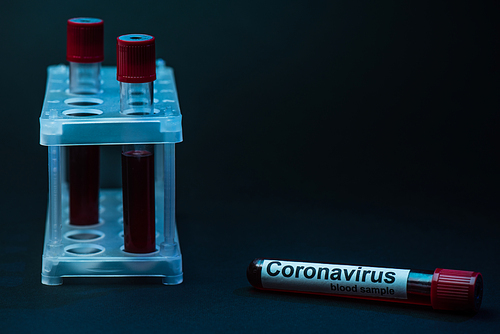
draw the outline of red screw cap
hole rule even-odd
[[[132,83],[144,83],[156,80],[155,47],[155,39],[153,36],[142,34],[129,34],[120,36],[117,39],[117,80],[121,82]]]
[[[431,304],[434,309],[449,310],[478,311],[481,305],[483,292],[483,281],[481,273],[475,272],[443,269],[437,268],[434,273],[431,288]]]
[[[89,63],[102,62],[104,58],[103,43],[103,20],[95,18],[72,18],[67,21],[67,55],[66,59],[71,62],[82,63]]]

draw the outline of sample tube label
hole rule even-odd
[[[410,270],[374,267],[330,264],[299,262],[266,259],[263,263],[261,275],[262,288],[270,289],[344,295],[349,295],[361,297],[407,299],[407,281]]]

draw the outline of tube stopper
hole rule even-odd
[[[102,62],[104,58],[103,43],[103,20],[95,18],[88,18],[83,17],[79,18],[72,18],[67,21],[67,54],[66,59],[71,62],[82,63],[91,63]]]
[[[476,272],[455,270],[443,269],[439,268],[435,270],[432,280],[431,291],[431,304],[434,309],[449,310],[453,310],[476,311],[480,308],[483,294],[483,281],[481,273]]]
[[[129,34],[120,36],[117,39],[117,80],[121,82],[132,83],[146,83],[156,80],[155,47],[155,38],[152,36],[144,34]]]

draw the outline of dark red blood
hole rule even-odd
[[[155,214],[154,179],[154,157],[153,153],[145,150],[133,150],[122,153],[122,175],[123,197],[124,239],[124,247],[126,252],[137,253],[147,253],[154,252],[156,248],[155,243]]]
[[[70,202],[70,224],[80,226],[97,224],[99,220],[99,146],[74,146],[69,148],[69,180]]]

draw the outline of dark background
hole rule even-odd
[[[498,332],[499,326],[499,265],[498,158],[498,44],[498,1],[450,2],[355,1],[199,2],[145,1],[90,1],[70,3],[53,1],[7,2],[0,9],[2,79],[0,85],[2,100],[0,131],[5,149],[1,157],[0,284],[0,323],[3,332],[58,332],[90,333],[159,331],[248,332],[354,331],[421,332]],[[47,197],[47,149],[38,145],[38,120],[44,96],[47,65],[65,63],[66,19],[80,16],[100,17],[105,21],[105,65],[115,65],[115,37],[128,33],[147,33],[156,36],[157,54],[175,69],[183,120],[184,142],[177,145],[177,221],[184,261],[184,284],[165,288],[155,279],[66,279],[62,287],[46,287],[39,282]],[[474,316],[439,312],[424,307],[255,291],[246,281],[245,269],[255,256],[424,269],[444,268],[482,271],[486,284],[482,310]]]

